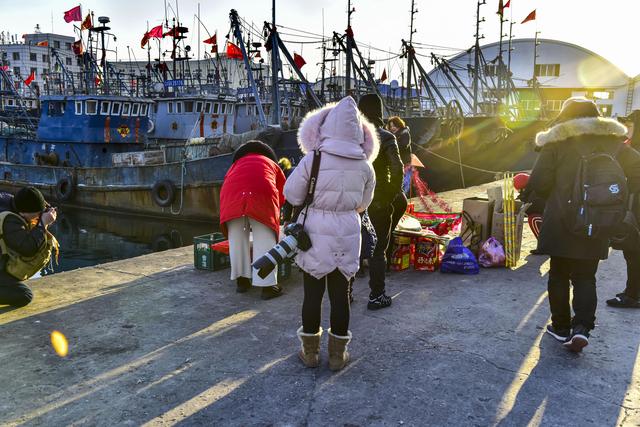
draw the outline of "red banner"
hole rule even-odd
[[[231,42],[227,42],[226,53],[226,54],[229,59],[243,59],[243,55],[241,49],[237,46]]]
[[[64,21],[68,23],[74,21],[82,21],[82,18],[80,5],[77,6],[65,12],[64,13]]]

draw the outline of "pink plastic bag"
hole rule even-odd
[[[491,237],[485,241],[480,250],[479,255],[479,264],[483,267],[500,267],[505,266],[505,262],[506,258],[504,248],[497,239]]]

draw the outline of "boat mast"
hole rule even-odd
[[[276,0],[272,0],[272,31],[270,35],[272,48],[271,52],[272,70],[272,103],[271,107],[272,113],[272,124],[276,125],[280,125],[280,105],[278,85],[279,51],[277,30],[276,23]]]
[[[346,55],[346,62],[345,73],[346,77],[345,88],[345,96],[350,95],[351,89],[351,76],[352,48],[352,44],[353,32],[351,26],[351,14],[356,11],[354,7],[352,10],[351,4],[351,0],[348,0],[348,23],[346,33],[346,47],[345,51]]]
[[[413,35],[416,31],[414,29],[414,25],[415,13],[419,12],[415,7],[415,0],[412,0],[411,5],[410,35],[409,39],[409,43],[407,51],[407,83],[406,87],[407,89],[406,94],[405,113],[408,117],[410,115],[411,105],[410,101],[411,99],[412,71],[413,65],[413,56],[414,52],[412,44],[412,39]]]
[[[486,21],[480,17],[480,7],[486,4],[486,0],[478,0],[477,5],[475,42],[474,53],[474,68],[473,91],[474,95],[473,100],[473,110],[474,114],[478,114],[478,99],[479,83],[480,61],[479,48],[480,50],[480,40],[485,37],[480,35],[480,23]]]
[[[500,104],[502,101],[503,63],[503,38],[506,34],[503,34],[503,25],[507,20],[504,19],[504,7],[498,13],[500,20],[500,30],[499,47],[498,64],[496,69],[497,79],[497,89],[499,98],[498,101]]]

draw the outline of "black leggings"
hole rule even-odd
[[[330,323],[333,334],[346,337],[349,325],[350,309],[348,291],[349,293],[349,282],[338,269],[318,280],[305,272],[303,273],[304,293],[304,299],[302,313],[303,330],[305,333],[314,334],[318,332],[321,321],[321,310],[325,287],[328,287],[329,298],[331,306]]]

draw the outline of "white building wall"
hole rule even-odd
[[[608,90],[614,92],[614,99],[599,101],[597,103],[613,105],[613,115],[625,115],[625,109],[627,96],[626,89],[629,77],[609,61],[591,51],[575,45],[559,41],[544,39],[539,39],[537,49],[537,64],[560,64],[559,76],[539,76],[538,81],[542,89],[572,89],[587,92],[591,89]],[[533,77],[535,39],[517,39],[512,41],[511,64],[512,78],[516,88],[528,88]],[[467,70],[474,65],[474,53],[473,49],[454,58],[449,61],[456,70],[458,75],[468,88],[472,87],[473,74]],[[450,84],[440,70],[432,70],[429,75],[447,98],[458,97],[453,91]],[[498,42],[480,47],[488,64],[498,57],[499,50]],[[506,41],[503,45],[503,60],[506,65],[508,59],[508,45]]]

